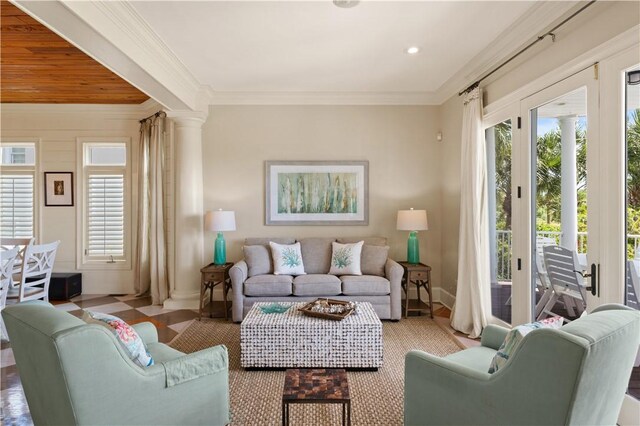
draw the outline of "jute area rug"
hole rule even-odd
[[[352,425],[401,425],[403,420],[404,355],[410,350],[417,349],[439,356],[445,356],[461,350],[456,340],[435,322],[426,316],[405,318],[398,322],[383,322],[384,366],[375,372],[347,372],[351,396]],[[282,425],[281,402],[285,371],[246,371],[240,367],[240,325],[220,320],[203,319],[202,321],[195,320],[169,344],[181,352],[189,353],[223,343],[229,351],[229,377],[232,425]],[[337,404],[299,404],[290,406],[290,422],[295,425],[341,425],[341,406]]]

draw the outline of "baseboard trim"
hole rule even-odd
[[[433,288],[434,301],[439,303],[451,310],[452,310],[455,303],[455,297],[441,287]]]

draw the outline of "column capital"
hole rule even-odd
[[[205,123],[208,116],[208,112],[199,111],[179,110],[178,111],[174,110],[175,111],[166,111],[167,117],[173,120],[177,126],[184,127],[188,127],[201,128],[204,123]]]

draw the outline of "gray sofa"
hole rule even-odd
[[[293,277],[288,275],[274,275],[269,245],[270,241],[280,244],[292,244],[297,241],[292,238],[246,238],[243,250],[246,257],[234,265],[230,270],[233,298],[232,318],[234,322],[241,322],[255,302],[294,302],[311,301],[323,296],[341,300],[370,302],[380,319],[401,320],[401,284],[403,269],[398,263],[388,258],[388,249],[385,238],[381,237],[350,238],[309,238],[298,240],[301,246],[302,258],[306,274]],[[329,275],[333,241],[344,244],[364,241],[361,259],[362,276],[349,275],[339,276]]]

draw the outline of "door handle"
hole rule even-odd
[[[591,263],[591,292],[593,296],[597,296],[598,292],[598,267],[595,263]]]

